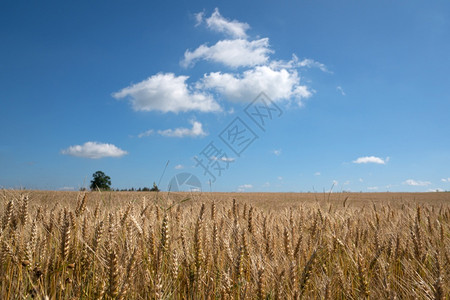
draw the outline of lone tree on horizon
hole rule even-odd
[[[158,187],[154,181],[153,186],[150,190],[150,191],[155,192],[159,192],[160,191]]]
[[[111,178],[101,171],[97,171],[91,176],[93,176],[93,180],[91,180],[90,190],[110,190],[111,182]]]

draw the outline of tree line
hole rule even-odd
[[[160,190],[154,181],[152,188],[147,187],[139,188],[135,189],[134,187],[127,189],[118,189],[111,188],[111,178],[101,171],[97,171],[92,175],[93,179],[91,180],[90,189],[93,191],[97,190],[104,191],[132,191],[157,192]],[[85,188],[80,189],[85,191]]]

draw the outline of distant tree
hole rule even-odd
[[[146,192],[150,191],[150,188],[146,187],[145,187],[141,190],[144,191],[148,191]]]
[[[159,192],[160,191],[158,187],[154,181],[153,186],[150,190],[151,191]]]
[[[93,174],[93,180],[91,180],[90,190],[96,190],[98,189],[101,190],[110,190],[111,182],[111,178],[101,171],[98,171]]]

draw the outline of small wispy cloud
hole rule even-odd
[[[207,134],[203,129],[203,127],[201,123],[197,121],[191,121],[192,127],[193,128],[178,128],[174,129],[158,130],[157,133],[162,136],[171,137],[175,137],[179,138],[186,137],[197,137],[206,136]]]
[[[229,163],[233,162],[237,159],[230,157],[224,157],[226,156],[220,157],[221,158],[214,156],[210,156],[211,160],[216,161],[228,162]]]
[[[367,190],[377,190],[380,188],[376,186],[371,186],[373,187],[367,187]]]
[[[353,161],[353,163],[360,164],[374,163],[377,164],[385,164],[389,161],[389,157],[388,157],[385,159],[379,158],[381,157],[370,156],[366,156],[364,157],[360,157]]]
[[[218,8],[217,7],[209,18],[204,19],[204,12],[197,13],[195,16],[196,20],[196,27],[204,22],[205,22],[207,27],[212,30],[218,32],[223,33],[234,38],[246,38],[247,36],[246,31],[251,27],[246,23],[240,22],[236,20],[230,20],[223,17],[220,13]]]
[[[320,176],[321,174],[321,172],[315,172],[314,175],[316,176]]]
[[[450,178],[442,178],[441,181],[444,182],[450,182]]]
[[[403,184],[411,186],[427,186],[431,184],[431,182],[429,181],[421,181],[412,179],[408,179],[403,182]]]
[[[65,155],[69,155],[77,157],[81,157],[93,159],[98,159],[106,157],[120,157],[124,155],[128,154],[128,152],[123,150],[112,144],[94,142],[90,141],[82,145],[77,145],[71,146],[65,149],[60,152]]]
[[[253,187],[253,185],[251,184],[244,184],[242,186],[241,184],[238,188],[238,191],[241,192],[246,191],[244,190],[252,189]]]
[[[242,188],[247,189],[253,188],[253,185],[249,184],[245,184],[238,187]]]
[[[139,138],[147,137],[156,134],[167,137],[176,137],[180,138],[187,137],[200,137],[208,135],[203,129],[203,125],[200,122],[192,120],[189,122],[192,124],[192,128],[183,128],[183,127],[172,129],[159,130],[155,131],[154,129],[150,129],[139,134],[138,135]]]
[[[138,133],[138,138],[146,137],[154,134],[154,130],[153,129],[149,129],[151,130],[148,130],[139,134]]]
[[[338,90],[340,92],[342,96],[346,96],[346,94],[341,86],[337,86],[336,90],[337,88],[337,92]]]
[[[183,169],[184,169],[184,166],[180,164],[179,164],[175,166],[174,169],[178,170]]]
[[[277,149],[279,150],[273,150],[272,153],[277,156],[281,155],[281,151],[282,153],[281,149]]]
[[[332,72],[328,70],[326,66],[322,63],[319,62],[312,59],[308,59],[308,58],[306,59],[301,60],[303,61],[298,61],[297,65],[295,66],[301,67],[314,68],[318,68],[322,71],[326,73],[332,73]],[[294,54],[294,58],[296,57]]]
[[[205,12],[203,11],[195,14],[194,15],[196,22],[195,26],[197,27],[197,26],[201,25],[201,24],[203,21],[204,16]]]
[[[332,73],[332,72],[328,70],[325,64],[319,62],[309,58],[304,58],[306,59],[301,60],[294,54],[292,54],[292,58],[288,61],[284,60],[274,60],[269,63],[269,67],[276,69],[286,69],[307,68],[317,68],[326,73]]]
[[[59,190],[66,191],[72,191],[76,189],[73,187],[66,186],[64,187],[59,188]]]
[[[428,189],[428,192],[444,192],[444,189],[440,188],[437,188],[433,189]]]

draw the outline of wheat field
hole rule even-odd
[[[93,192],[89,193],[2,190],[0,208],[0,299],[7,299],[450,299],[450,193],[403,194],[395,193],[360,194],[356,193],[309,194],[183,193]]]

